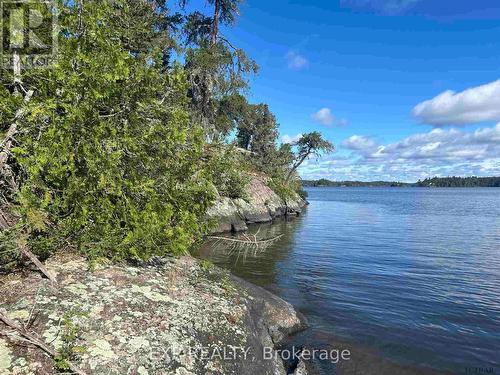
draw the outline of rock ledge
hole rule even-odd
[[[307,202],[297,195],[295,198],[284,201],[267,185],[268,180],[265,176],[252,175],[247,191],[248,199],[239,199],[221,198],[216,203],[208,212],[208,218],[217,220],[218,226],[213,233],[234,232],[244,231],[248,229],[247,225],[250,224],[270,222],[280,217],[300,215]]]
[[[14,274],[2,277],[0,287],[0,309],[7,312],[10,318],[22,324],[30,324],[30,330],[60,353],[70,350],[72,362],[88,374],[173,374],[178,375],[201,374],[272,375],[287,374],[280,359],[263,360],[264,347],[277,347],[286,336],[304,328],[304,322],[291,305],[261,288],[245,282],[214,266],[208,266],[190,257],[159,259],[140,266],[109,266],[90,272],[85,260],[75,255],[66,254],[53,257],[46,262],[47,268],[57,276],[58,284],[52,285],[36,273]],[[14,333],[0,337],[0,374],[55,374],[54,361],[33,346],[19,341]],[[9,332],[8,328],[0,324],[1,332]]]

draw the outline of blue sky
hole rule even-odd
[[[337,145],[337,152],[318,160],[310,160],[300,170],[304,178],[315,178],[376,180],[381,179],[412,181],[434,175],[500,175],[500,107],[500,61],[500,0],[329,0],[246,0],[236,26],[223,32],[235,44],[244,49],[260,66],[260,73],[252,79],[250,97],[253,102],[266,102],[278,118],[281,134],[285,141],[295,138],[298,134],[318,130]]]

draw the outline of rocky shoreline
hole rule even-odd
[[[306,323],[291,305],[267,291],[244,281],[223,270],[189,257],[156,259],[136,267],[112,265],[89,271],[88,262],[76,255],[63,254],[50,258],[46,263],[48,270],[57,277],[57,284],[53,284],[35,272],[12,274],[1,279],[0,294],[0,310],[60,353],[59,366],[68,359],[87,374],[173,374],[180,375],[199,374],[274,375],[291,373],[304,374],[300,368],[290,372],[279,357],[265,359],[266,350],[275,350],[290,335],[303,329]],[[24,341],[7,326],[0,324],[2,335],[0,339],[0,374],[56,374],[55,361],[38,348]]]
[[[281,217],[300,215],[303,209],[308,203],[298,195],[291,199],[284,200],[277,195],[268,185],[267,178],[262,176],[252,176],[247,189],[247,199],[240,199],[221,198],[217,202],[208,212],[208,218],[216,221],[218,224],[212,233],[235,232],[247,231],[249,224],[267,223]]]
[[[28,343],[14,330],[0,322],[0,373],[16,375],[25,374],[52,374],[61,372],[69,361],[87,374],[191,375],[206,374],[265,375],[308,374],[304,363],[286,364],[276,352],[289,336],[304,329],[306,325],[304,318],[288,303],[264,289],[247,282],[211,264],[189,257],[160,258],[138,265],[106,265],[90,271],[88,262],[77,254],[60,254],[50,257],[44,264],[57,279],[57,284],[53,284],[34,270],[0,276],[0,311],[42,341],[57,353],[57,358],[52,358],[35,345]],[[248,200],[221,199],[209,212],[209,217],[219,223],[216,233],[246,230],[248,224],[270,222],[280,217],[299,215],[306,202],[299,197],[286,202],[267,186],[265,179],[255,177],[250,181]]]

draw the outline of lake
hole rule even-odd
[[[332,348],[344,345],[353,349],[352,363],[337,365],[329,363],[316,363],[322,374],[346,373],[428,374],[433,370],[464,374],[479,370],[500,373],[500,189],[350,188],[309,188],[310,205],[298,219],[252,228],[264,239],[283,233],[281,239],[264,251],[232,251],[222,245],[207,245],[200,251],[202,256],[248,280],[269,289],[291,303],[308,318],[310,328],[293,340],[317,348]]]

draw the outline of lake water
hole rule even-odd
[[[269,289],[291,303],[308,318],[311,327],[295,339],[315,348],[330,348],[343,345],[354,348],[352,363],[343,367],[329,363],[317,363],[323,374],[342,373],[385,373],[389,374],[418,373],[432,373],[431,369],[448,371],[458,374],[474,373],[478,370],[500,374],[500,189],[336,188],[308,188],[310,205],[298,219],[260,227],[259,236],[268,238],[278,234],[285,235],[266,251],[233,251],[223,246],[204,246],[202,256],[246,279]],[[403,367],[391,367],[392,362]]]

